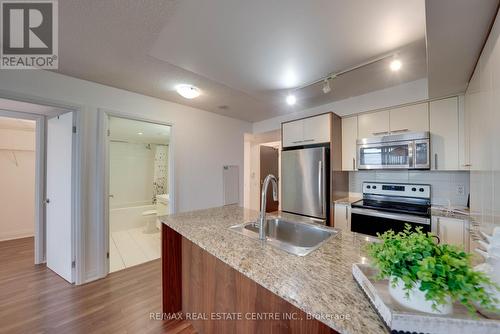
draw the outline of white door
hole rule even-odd
[[[73,258],[72,235],[72,162],[73,130],[73,114],[69,112],[59,116],[49,119],[47,127],[47,171],[46,192],[47,196],[46,213],[46,231],[47,267],[69,282],[74,283],[72,265]]]

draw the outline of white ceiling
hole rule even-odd
[[[434,98],[465,91],[484,43],[488,35],[489,30],[497,12],[499,0],[426,0],[427,37],[428,59],[429,98]]]
[[[163,28],[151,52],[152,56],[234,88],[258,97],[259,93],[296,87],[316,80],[333,71],[338,71],[365,61],[371,58],[425,38],[425,13],[423,0],[368,0],[346,1],[318,0],[314,1],[292,0],[271,1],[267,0],[240,1],[226,0],[199,1],[195,0],[182,0]]]
[[[110,117],[109,121],[110,139],[116,141],[120,141],[132,143],[157,144],[161,144],[165,145],[169,143],[170,139],[170,126],[146,122],[114,117]]]
[[[66,0],[59,2],[60,19],[59,24],[60,43],[59,72],[72,76],[199,108],[248,121],[256,121],[358,95],[427,77],[425,0],[272,0],[184,0],[180,1],[150,0]],[[331,93],[323,94],[319,86],[298,91],[299,103],[293,107],[286,106],[283,99],[291,89],[382,55],[397,52],[403,60],[403,70],[397,73],[389,72],[387,61],[382,61],[336,79]],[[190,83],[199,87],[203,93],[198,99],[186,100],[173,91],[178,83]],[[448,34],[448,43],[461,38],[459,34]],[[476,6],[482,6],[481,2],[475,1]]]

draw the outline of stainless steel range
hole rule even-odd
[[[409,224],[415,227],[420,226],[424,232],[431,232],[431,185],[367,182],[363,182],[363,199],[359,201],[352,203],[351,216],[351,231],[375,236],[378,233],[382,233],[391,229],[396,232],[404,230],[405,224]]]

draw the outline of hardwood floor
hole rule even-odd
[[[150,319],[150,312],[162,312],[161,276],[161,260],[157,260],[110,274],[107,278],[81,286],[72,286],[43,265],[34,266],[33,261],[34,252],[33,245],[33,237],[15,240],[0,242],[0,333],[122,333],[197,333],[189,322],[178,320],[162,321]]]

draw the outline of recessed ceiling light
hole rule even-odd
[[[286,97],[286,101],[288,105],[294,105],[296,102],[296,97],[294,95],[290,94]]]
[[[195,86],[187,84],[180,84],[175,87],[177,92],[183,97],[188,99],[192,99],[197,97],[201,95],[201,92],[199,88]]]
[[[143,133],[141,132],[136,133],[139,135],[143,135]]]
[[[395,59],[391,61],[390,65],[390,69],[393,71],[397,71],[401,69],[402,65],[401,61],[397,59]]]

